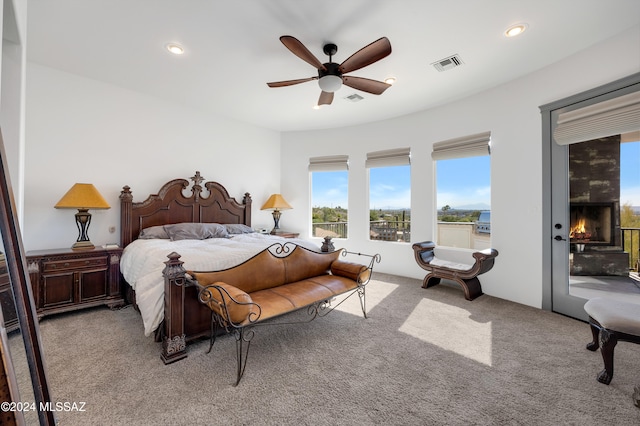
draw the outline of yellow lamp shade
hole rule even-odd
[[[60,200],[54,207],[59,208],[93,209],[109,209],[110,206],[100,193],[96,189],[93,184],[80,183],[76,183]]]
[[[292,209],[292,206],[283,198],[281,194],[272,194],[269,198],[261,208],[261,210],[277,210]]]

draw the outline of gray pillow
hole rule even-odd
[[[229,236],[225,227],[221,224],[209,223],[178,223],[180,224],[165,225],[165,229],[169,237],[173,241],[183,240],[187,239],[200,240],[212,238],[228,238]]]
[[[227,229],[224,225],[216,223],[208,223],[204,224],[201,224],[206,226],[209,230],[210,234],[211,234],[209,238],[228,238],[230,237]]]
[[[163,225],[155,226],[149,227],[144,229],[140,232],[139,239],[168,239],[170,238],[165,229]]]
[[[252,228],[246,225],[242,224],[225,224],[224,226],[229,234],[244,234],[256,232]]]

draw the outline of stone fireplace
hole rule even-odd
[[[620,226],[620,135],[569,145],[569,160],[570,252],[570,275],[628,275],[629,262],[628,253],[623,251]]]

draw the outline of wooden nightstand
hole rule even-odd
[[[279,231],[273,231],[269,234],[279,236],[285,238],[297,238],[299,235],[299,233],[296,233],[283,231],[277,230]]]
[[[122,248],[105,249],[100,247],[88,250],[57,249],[26,252],[26,258],[38,316],[42,317],[46,315],[102,305],[107,305],[112,308],[125,304],[120,285],[120,271],[119,266]]]

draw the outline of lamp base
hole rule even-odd
[[[78,227],[79,235],[77,241],[72,247],[73,250],[85,250],[94,249],[95,247],[90,241],[88,235],[88,229],[91,222],[91,215],[86,208],[79,208],[77,213],[75,214],[77,229]]]
[[[281,215],[281,211],[279,211],[276,207],[272,213],[272,214],[274,221],[274,227],[272,231],[272,234],[279,230],[279,222]]]
[[[77,241],[71,248],[74,250],[88,250],[93,249],[96,247],[89,241]]]

